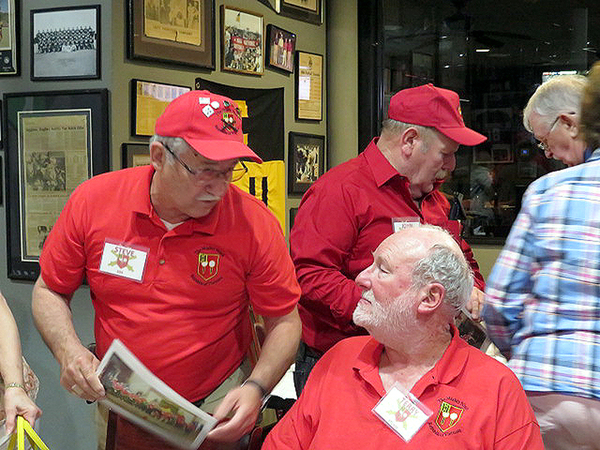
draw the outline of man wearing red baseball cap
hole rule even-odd
[[[475,286],[470,304],[473,315],[477,318],[483,297],[484,282],[469,246],[460,236],[461,224],[449,218],[450,203],[438,189],[445,177],[455,169],[455,154],[460,144],[472,146],[485,141],[486,137],[466,127],[461,114],[459,98],[455,92],[428,84],[398,92],[391,99],[387,120],[383,121],[382,131],[359,156],[330,170],[311,186],[302,199],[290,237],[290,247],[302,293],[299,309],[303,329],[301,345],[296,359],[295,376],[296,391],[300,393],[311,369],[323,353],[343,338],[367,333],[352,322],[352,315],[360,298],[360,290],[354,281],[357,275],[372,263],[372,252],[386,237],[401,228],[425,223],[439,226],[449,231],[460,245],[475,274]]]
[[[113,340],[119,338],[152,372],[180,394],[218,419],[231,418],[216,426],[207,437],[219,448],[236,448],[233,443],[253,427],[264,397],[291,364],[300,338],[300,325],[296,305],[300,292],[280,225],[263,203],[229,183],[245,174],[245,167],[237,163],[244,157],[260,163],[260,158],[243,143],[240,110],[232,100],[206,91],[192,91],[174,99],[158,119],[150,146],[151,165],[102,174],[80,185],[73,193],[47,239],[40,258],[41,273],[33,290],[33,311],[37,326],[61,366],[61,384],[71,393],[87,400],[97,400],[106,394],[94,371]],[[73,327],[69,301],[85,275],[95,310],[96,355],[89,352],[81,343]],[[119,416],[117,426],[117,448],[171,449],[169,445]],[[267,333],[258,362],[251,369],[246,355],[252,339],[248,313],[248,306],[264,317]]]

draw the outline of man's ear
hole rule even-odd
[[[166,151],[163,145],[159,141],[155,141],[150,144],[149,153],[150,151],[150,160],[153,167],[157,171],[162,169],[166,163]]]
[[[414,151],[416,147],[417,142],[420,138],[420,136],[416,129],[412,127],[410,127],[401,134],[400,139],[400,147],[404,157],[407,158],[411,156]]]
[[[439,283],[430,283],[424,287],[421,291],[421,297],[418,308],[418,312],[422,314],[431,314],[444,304],[443,303],[445,296],[445,288]]]
[[[578,121],[575,120],[575,116],[570,114],[561,114],[559,117],[562,122],[564,122],[567,127],[567,130],[570,136],[574,139],[578,138],[579,130],[579,126]]]

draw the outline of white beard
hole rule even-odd
[[[394,300],[387,304],[383,305],[376,300],[372,290],[363,292],[362,297],[369,301],[371,305],[367,305],[363,302],[359,302],[353,313],[353,320],[355,324],[364,328],[368,331],[370,335],[380,342],[385,343],[384,341],[395,340],[401,335],[405,334],[409,329],[411,324],[415,322],[411,309],[411,301],[413,294],[410,290],[402,294]]]

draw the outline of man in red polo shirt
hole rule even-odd
[[[150,146],[151,165],[102,174],[80,185],[73,193],[47,239],[40,258],[41,273],[33,291],[33,311],[36,325],[61,366],[61,384],[70,392],[86,400],[96,400],[105,394],[95,370],[113,339],[119,338],[151,371],[181,395],[219,419],[232,414],[231,420],[219,424],[208,436],[212,441],[235,441],[250,430],[256,420],[263,397],[275,385],[293,360],[301,330],[296,305],[300,292],[280,225],[261,202],[229,183],[246,172],[237,165],[240,158],[262,161],[243,141],[240,112],[233,100],[204,91],[193,91],[175,99],[158,119]],[[73,327],[69,301],[86,276],[95,310],[96,356],[88,351],[79,340]],[[267,332],[260,358],[250,373],[246,356],[251,340],[248,306],[264,317]],[[126,448],[171,448],[120,418],[117,428]]]
[[[360,298],[360,291],[354,282],[355,277],[370,264],[372,252],[382,240],[401,227],[422,223],[437,225],[451,232],[463,250],[475,274],[476,284],[469,307],[476,319],[483,300],[484,282],[469,246],[460,236],[461,226],[456,217],[450,217],[450,203],[437,188],[455,168],[455,154],[460,145],[476,145],[486,140],[484,136],[466,127],[461,116],[458,94],[429,84],[397,92],[391,99],[387,119],[383,124],[381,136],[374,139],[359,156],[330,170],[312,185],[302,199],[290,237],[290,247],[302,293],[299,308],[303,328],[301,345],[296,360],[294,379],[296,390],[300,392],[313,365],[323,353],[342,338],[366,333],[352,322],[352,314]]]
[[[267,437],[263,450],[322,449],[332,450],[369,449],[425,449],[544,450],[540,430],[522,387],[510,369],[463,341],[452,323],[455,315],[468,299],[473,285],[473,274],[454,238],[439,227],[424,225],[404,229],[384,240],[374,253],[372,264],[356,278],[362,296],[353,314],[354,322],[368,330],[370,335],[348,338],[338,343],[320,359],[314,368],[300,398]]]

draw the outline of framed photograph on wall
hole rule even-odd
[[[296,119],[315,120],[319,121],[322,120],[322,97],[323,75],[323,55],[299,51],[296,54]]]
[[[159,83],[135,79],[131,79],[131,134],[134,136],[153,136],[156,119],[161,115],[169,103],[176,98],[185,93],[191,91],[191,87],[163,83]]]
[[[100,79],[100,5],[68,7],[31,10],[31,47],[30,51],[31,59],[31,80],[40,80]]]
[[[296,35],[288,31],[282,29],[274,25],[270,24],[267,27],[267,47],[268,51],[267,64],[272,67],[292,73],[294,69],[294,60],[296,41]]]
[[[123,143],[121,147],[122,149],[122,168],[129,168],[144,165],[150,164],[149,143]]]
[[[8,277],[14,279],[35,280],[39,274],[38,262],[42,246],[73,190],[86,179],[109,169],[108,94],[107,89],[41,92],[13,93],[4,94],[3,109],[3,119],[5,123],[5,145]]]
[[[19,45],[20,34],[19,5],[21,3],[16,0],[0,0],[0,75],[20,75],[20,60],[19,56],[20,52]]]
[[[221,59],[222,70],[253,75],[262,75],[264,71],[264,36],[263,15],[223,5],[221,11],[221,42],[222,46]]]
[[[214,56],[214,37],[215,33],[214,14],[214,0],[161,1],[157,0],[128,0],[128,58],[157,61],[211,69],[215,69]]]
[[[322,24],[322,0],[276,0],[278,4],[279,8],[278,12],[282,15],[303,21],[315,24]]]
[[[323,174],[325,169],[325,140],[324,136],[315,135],[303,133],[289,132],[289,145],[288,166],[289,170],[288,189],[288,194],[303,194],[317,178]]]

